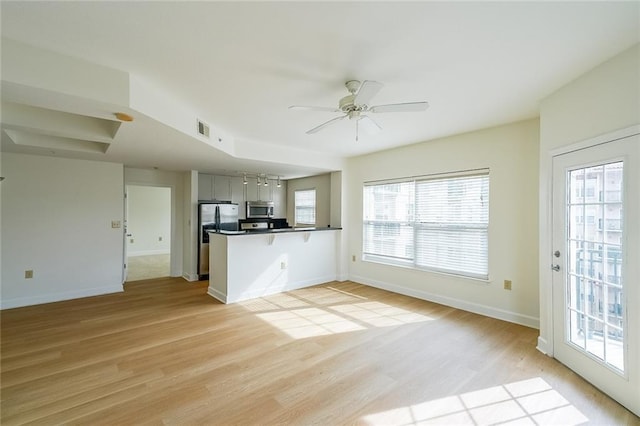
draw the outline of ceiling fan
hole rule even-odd
[[[344,83],[350,94],[340,99],[337,108],[330,107],[304,106],[293,105],[288,108],[328,112],[343,113],[343,115],[336,117],[317,126],[307,131],[306,134],[314,134],[331,125],[348,118],[356,121],[356,141],[358,140],[359,124],[368,134],[374,134],[379,132],[383,129],[366,113],[406,112],[423,111],[427,109],[429,105],[427,101],[399,103],[373,106],[369,106],[372,99],[383,87],[382,83],[375,81],[365,80],[362,84],[357,80],[351,80]]]

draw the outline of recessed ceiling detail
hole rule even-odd
[[[89,153],[105,153],[118,132],[121,122],[48,109],[21,104],[5,102],[2,106],[3,113],[2,120],[2,129],[14,144],[22,146],[28,146],[53,150],[75,151]]]
[[[110,146],[108,143],[76,139],[26,132],[18,130],[4,129],[5,135],[9,137],[12,142],[17,145],[46,149],[50,151],[67,151],[104,154]]]

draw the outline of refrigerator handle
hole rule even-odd
[[[220,206],[217,206],[216,204],[215,209],[215,231],[218,232],[220,231],[220,219],[221,221],[220,214]]]

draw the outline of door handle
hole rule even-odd
[[[560,271],[560,265],[553,265],[552,264],[551,269],[554,271]]]

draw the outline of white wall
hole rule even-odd
[[[170,187],[172,196],[171,203],[172,208],[171,213],[171,258],[170,275],[173,277],[182,276],[184,228],[183,223],[187,219],[184,210],[185,185],[184,180],[189,178],[191,172],[176,172],[148,169],[141,169],[126,167],[124,169],[124,180],[126,185],[136,185],[149,186]]]
[[[298,190],[316,189],[316,225],[319,227],[325,227],[331,224],[331,174],[324,174],[305,178],[293,179],[287,180],[287,221],[292,227],[295,223],[295,191]]]
[[[165,187],[156,187],[132,185],[127,185],[127,233],[132,235],[126,239],[128,256],[134,256],[170,253],[171,231],[171,188]]]
[[[344,202],[346,203],[349,249],[348,258],[355,254],[356,262],[350,261],[349,278],[354,281],[379,287],[494,317],[535,327],[538,327],[538,226],[538,178],[539,122],[535,119],[455,136],[350,159],[347,168],[349,175]],[[454,276],[383,265],[362,261],[362,199],[363,185],[366,181],[458,171],[479,168],[490,168],[489,283]],[[504,279],[513,280],[513,289],[509,291],[503,289]]]
[[[540,163],[539,167],[540,219],[539,255],[540,287],[540,334],[538,348],[545,353],[553,354],[552,340],[551,271],[549,267],[552,259],[551,234],[551,201],[552,155],[553,151],[581,141],[640,124],[640,43],[636,45],[581,76],[552,94],[541,102],[540,115]]]
[[[2,184],[1,222],[2,274],[1,308],[9,308],[122,291],[123,253],[123,228],[112,228],[112,221],[123,222],[123,167],[119,164],[7,153],[2,154],[2,175],[6,177]],[[33,270],[33,279],[25,279],[25,270]]]

